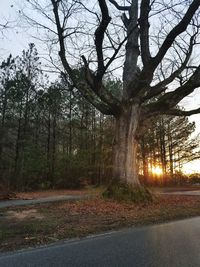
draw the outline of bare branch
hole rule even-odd
[[[114,0],[109,0],[109,2],[113,4],[118,10],[125,11],[129,11],[130,10],[130,6],[121,6]]]
[[[97,55],[98,61],[97,78],[98,82],[101,81],[103,76],[105,72],[104,60],[103,51],[103,43],[105,32],[111,19],[109,15],[107,5],[105,0],[98,0],[101,11],[102,17],[101,21],[98,27],[95,32],[95,42]]]
[[[144,66],[145,65],[148,63],[151,58],[149,47],[149,27],[150,27],[148,19],[150,10],[150,0],[142,0],[141,5],[141,9],[140,7],[141,12],[139,21],[140,29],[140,35],[141,51],[141,55]]]
[[[178,75],[180,75],[182,71],[186,68],[192,54],[193,49],[194,45],[194,42],[197,32],[195,34],[191,36],[190,41],[189,47],[184,60],[179,68],[172,73],[169,77],[160,82],[156,85],[152,87],[151,88],[148,93],[143,99],[143,101],[144,101],[151,98],[156,96],[160,94],[166,90],[166,86],[171,83],[174,79],[178,77]]]
[[[146,110],[150,115],[150,113],[154,114],[156,112],[165,113],[169,110],[173,109],[181,100],[190,94],[197,88],[200,86],[200,66],[199,66],[194,73],[186,83],[175,90],[171,92],[166,93],[157,100],[157,101],[150,104],[146,105]]]
[[[53,10],[55,17],[57,29],[57,31],[60,47],[59,55],[61,59],[63,65],[65,69],[72,79],[74,81],[73,74],[72,70],[67,60],[66,59],[66,54],[64,40],[63,31],[63,27],[62,29],[61,24],[58,12],[58,5],[59,5],[58,1],[54,0],[51,0],[53,6]]]
[[[105,67],[105,71],[106,71],[112,62],[113,62],[121,48],[123,46],[127,39],[127,37],[124,38],[124,39],[118,46],[115,50],[113,54],[109,60]]]
[[[182,33],[186,30],[194,15],[198,9],[200,5],[200,0],[194,0],[189,7],[187,11],[181,21],[170,31],[159,50],[157,54],[153,59],[153,63],[154,69],[156,68],[163,58],[174,41],[176,37]]]
[[[95,77],[89,68],[84,55],[82,58],[84,62],[85,68],[85,81],[76,76],[75,72],[71,68],[66,58],[66,53],[63,33],[63,29],[60,22],[60,18],[58,12],[58,7],[59,3],[55,0],[51,0],[53,5],[53,10],[55,17],[60,47],[59,57],[60,56],[64,68],[72,80],[75,86],[82,94],[86,99],[96,107],[98,106],[100,111],[105,114],[109,114],[115,115],[120,112],[120,107],[116,98],[112,96],[112,94],[104,88],[102,84],[100,88],[97,90],[95,82]],[[100,34],[104,34],[104,26],[100,25],[100,30],[99,28]],[[101,20],[104,22],[105,17]],[[105,6],[101,7],[105,9]],[[99,36],[98,38],[103,37]]]
[[[129,12],[130,17],[130,21],[127,30],[127,37],[126,52],[125,59],[123,76],[124,84],[124,96],[127,98],[131,97],[134,88],[133,83],[135,83],[135,78],[137,77],[138,73],[137,61],[140,53],[139,48],[138,35],[139,37],[138,20],[138,1],[132,1],[131,8]]]
[[[162,103],[167,104],[169,107],[170,108],[177,105],[181,100],[190,94],[197,88],[200,86],[200,64],[199,66],[195,71],[194,73],[186,83],[175,90],[171,92],[169,92],[162,96],[158,101],[159,104],[159,102]]]
[[[106,115],[116,115],[109,106],[105,103],[89,88],[87,83],[83,81],[82,81],[78,83],[78,89],[86,100],[87,100],[96,108],[101,112]]]
[[[180,116],[189,116],[200,113],[200,108],[195,109],[191,110],[188,111],[176,109],[171,109],[165,112],[165,114],[169,115]]]

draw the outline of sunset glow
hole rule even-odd
[[[153,175],[161,176],[163,173],[162,168],[158,166],[156,166],[152,167],[152,171],[151,169]]]
[[[188,174],[196,173],[200,173],[200,160],[194,160],[194,161],[186,163],[187,164],[184,164],[182,169],[183,173]]]

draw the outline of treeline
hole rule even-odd
[[[35,45],[30,43],[28,51],[23,51],[21,56],[14,58],[11,55],[1,63],[0,71],[0,184],[16,190],[24,190],[44,188],[61,188],[65,187],[76,188],[86,183],[99,184],[106,183],[110,180],[112,168],[112,147],[114,132],[114,121],[110,117],[106,117],[99,113],[94,107],[87,103],[77,90],[71,87],[65,79],[61,77],[53,83],[49,82],[47,77],[41,72],[41,65]],[[195,128],[194,123],[190,123],[186,118],[160,117],[149,121],[141,130],[140,137],[140,151],[138,158],[141,173],[145,177],[146,181],[152,177],[151,168],[160,165],[164,174],[174,175],[175,171],[181,169],[183,163],[197,156],[198,141],[190,138]],[[120,86],[120,81],[113,82],[108,79],[107,83],[111,91],[113,86]]]
[[[37,51],[34,45],[30,44],[29,50],[23,52],[21,57],[14,58],[10,55],[7,60],[2,62],[0,70],[0,121],[1,125],[0,134],[0,178],[2,183],[9,187],[19,190],[56,187],[78,187],[87,179],[91,180],[93,184],[100,184],[105,177],[110,177],[111,161],[111,149],[112,135],[110,131],[112,120],[106,118],[89,105],[76,90],[72,91],[64,79],[60,79],[57,82],[49,84],[48,80],[42,73]]]
[[[190,162],[200,157],[199,147],[200,141],[199,135],[191,137],[195,130],[195,122],[189,122],[188,117],[180,117],[168,116],[160,116],[149,120],[143,129],[143,133],[140,139],[140,171],[143,175],[146,183],[158,182],[159,183],[174,183],[178,182],[179,177],[184,180],[186,177],[181,174],[184,163]],[[156,168],[159,168],[162,172],[159,178],[154,172]]]

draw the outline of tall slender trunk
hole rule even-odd
[[[96,149],[96,113],[94,107],[92,110],[92,138],[91,142],[92,148],[91,159],[92,173],[91,171],[92,175],[91,180],[93,184],[97,184],[98,183],[97,174],[97,166]]]
[[[100,112],[99,123],[99,130],[100,132],[98,148],[99,153],[98,166],[98,173],[97,184],[100,185],[102,184],[102,177],[104,173],[103,164],[103,136],[104,138],[103,134],[103,130],[102,132],[103,127],[102,124],[103,120],[103,116]]]
[[[159,127],[160,128],[159,131],[159,137],[160,151],[160,155],[162,166],[162,170],[163,174],[166,174],[166,167],[167,163],[166,156],[166,150],[165,133],[164,123],[163,119],[161,119]]]
[[[55,172],[56,156],[56,134],[57,120],[56,115],[57,117],[56,111],[53,118],[52,135],[52,150],[51,167],[51,174],[50,176],[52,185],[54,186],[55,180]]]
[[[170,175],[173,176],[174,172],[173,162],[174,164],[173,157],[173,148],[171,143],[169,146],[169,155],[170,169]]]
[[[15,148],[15,163],[13,179],[12,184],[13,186],[17,186],[18,188],[18,189],[22,186],[21,171],[22,168],[21,163],[21,156],[22,144],[21,140],[22,124],[21,122],[22,118],[22,111],[20,107],[20,112],[18,121],[17,136]]]
[[[70,98],[69,105],[70,103],[69,108],[69,154],[71,157],[72,151],[72,93],[70,90]]]
[[[137,104],[128,107],[119,118],[116,119],[116,131],[114,143],[114,147],[113,152],[114,152],[113,159],[113,178],[123,183],[134,186],[138,186],[140,183],[138,178],[137,163],[137,148],[138,144],[136,136],[137,131],[138,127],[139,115],[140,112]]]
[[[141,141],[141,147],[142,163],[143,171],[143,175],[145,178],[146,179],[147,179],[149,175],[148,166],[147,150],[147,148],[145,144],[145,138],[143,137]]]
[[[48,112],[47,130],[47,156],[46,154],[47,158],[47,180],[49,180],[50,174],[51,173],[50,158],[51,154],[50,156],[51,150],[51,118],[50,109]]]
[[[6,118],[7,104],[8,99],[7,98],[7,90],[5,90],[5,95],[2,102],[1,118],[1,122],[0,137],[0,165],[2,161],[3,149],[4,145],[5,133],[5,122]]]
[[[168,126],[168,139],[169,145],[168,143],[169,157],[170,173],[171,176],[173,176],[174,172],[174,168],[173,163],[174,165],[173,156],[173,143],[172,136],[170,130],[171,130],[170,127],[170,123]]]

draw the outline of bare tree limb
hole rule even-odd
[[[63,65],[65,69],[72,79],[73,80],[74,80],[73,73],[71,68],[67,60],[66,59],[66,53],[64,41],[63,32],[63,27],[62,29],[61,24],[58,12],[58,8],[59,2],[55,0],[51,0],[53,6],[53,10],[55,17],[57,29],[58,36],[59,40],[60,48],[59,55],[61,59]]]
[[[150,0],[142,0],[140,10],[140,17],[139,21],[140,29],[140,37],[141,51],[141,55],[144,66],[145,65],[148,63],[151,58],[149,47],[149,27],[150,27],[148,19],[150,10],[151,10],[150,5]]]
[[[128,20],[130,21],[127,30],[127,34],[126,53],[124,67],[123,77],[124,83],[124,94],[125,98],[130,98],[133,92],[134,87],[133,85],[138,74],[138,70],[137,63],[140,52],[139,49],[139,42],[138,38],[139,34],[138,21],[138,1],[132,1],[131,8],[129,12],[130,19]]]
[[[194,15],[198,9],[200,5],[200,0],[193,0],[187,11],[181,21],[170,31],[159,50],[157,54],[153,59],[153,63],[154,69],[156,68],[163,58],[174,41],[176,37],[185,31],[190,23]]]
[[[107,5],[105,0],[98,0],[101,11],[102,18],[100,23],[98,27],[95,32],[95,42],[97,55],[98,63],[97,76],[97,80],[98,82],[101,81],[103,76],[105,72],[104,60],[103,51],[103,43],[105,32],[111,19],[109,15]]]
[[[123,46],[127,39],[127,37],[124,38],[124,39],[118,46],[115,50],[113,54],[107,63],[105,67],[105,69],[106,71],[112,62],[113,62],[121,48]]]
[[[121,6],[116,2],[118,1],[113,0],[109,0],[109,2],[113,4],[118,10],[125,11],[129,11],[130,10],[130,6]]]
[[[161,103],[168,104],[168,105],[170,108],[177,105],[181,100],[190,94],[197,88],[200,86],[200,64],[199,66],[195,71],[188,81],[186,83],[175,90],[171,92],[169,92],[162,96],[158,101],[159,104],[159,102]]]
[[[200,108],[198,108],[196,109],[190,110],[188,111],[176,109],[171,109],[165,112],[164,114],[178,116],[189,116],[200,113]]]
[[[160,94],[166,90],[166,86],[171,83],[174,79],[178,77],[178,75],[180,75],[182,71],[186,68],[192,54],[193,49],[194,47],[194,43],[195,37],[197,33],[197,31],[195,34],[191,36],[190,41],[190,42],[187,53],[184,60],[179,68],[173,72],[170,76],[157,84],[149,89],[149,91],[145,97],[144,97],[142,101],[144,101],[151,98],[156,96]]]
[[[186,83],[175,90],[170,92],[166,93],[157,100],[154,102],[145,106],[146,111],[144,112],[151,114],[155,114],[155,112],[165,113],[169,110],[173,109],[181,100],[190,94],[197,88],[200,86],[200,66],[199,66],[194,73]]]
[[[89,88],[87,83],[83,81],[80,81],[77,85],[79,90],[83,96],[85,98],[96,108],[101,112],[106,115],[114,115],[114,116],[116,115],[115,111],[114,113],[111,107],[110,107],[105,103]]]
[[[108,91],[104,88],[102,84],[98,91],[96,89],[95,78],[91,71],[90,71],[87,63],[85,57],[82,57],[84,62],[85,68],[85,78],[87,79],[83,79],[83,80],[76,76],[74,71],[70,66],[66,58],[65,42],[64,41],[65,39],[63,35],[63,28],[62,28],[58,11],[59,2],[54,0],[51,0],[51,1],[53,5],[53,10],[55,17],[56,22],[59,41],[60,47],[59,55],[61,59],[63,65],[70,78],[71,78],[75,86],[90,103],[91,103],[103,113],[108,115],[117,115],[120,111],[120,105],[118,105],[118,102],[116,98]],[[104,34],[104,27],[103,29],[103,36]],[[101,28],[100,31],[102,30]]]

